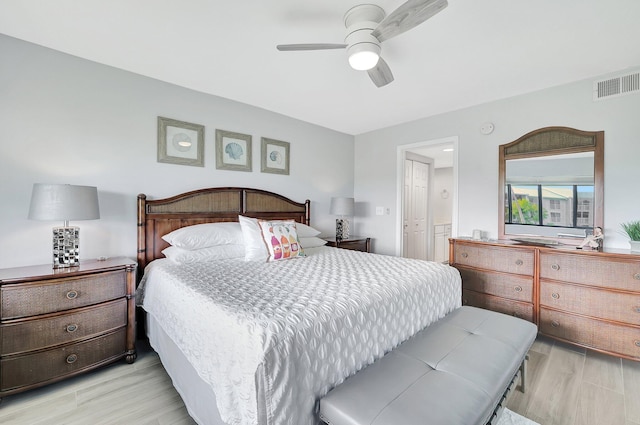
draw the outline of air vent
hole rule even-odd
[[[640,73],[634,73],[605,80],[595,81],[593,85],[593,101],[601,100],[613,97],[617,97],[636,92],[640,92]]]

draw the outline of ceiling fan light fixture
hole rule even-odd
[[[376,66],[380,57],[381,50],[379,45],[372,43],[358,43],[360,44],[353,45],[348,48],[348,59],[351,67],[356,70],[370,70]]]

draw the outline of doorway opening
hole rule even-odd
[[[397,202],[398,220],[396,226],[396,254],[400,256],[425,259],[435,261],[444,262],[448,261],[448,238],[457,235],[458,208],[457,187],[458,174],[457,165],[458,136],[451,137],[398,146],[397,153]],[[432,162],[429,181],[425,185],[425,192],[421,193],[420,185],[416,188],[410,177],[410,173],[415,174],[412,169],[415,160],[423,162],[420,158],[426,158],[428,162]],[[418,250],[418,246],[425,246],[424,254]],[[420,220],[424,220],[424,231],[422,231]],[[421,230],[413,232],[413,228]],[[409,190],[406,186],[409,181]],[[416,238],[421,238],[416,243]]]

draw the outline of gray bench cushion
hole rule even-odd
[[[529,322],[499,313],[467,306],[463,306],[420,332],[374,363],[349,378],[320,401],[320,417],[330,425],[463,425],[486,424],[524,359],[537,334],[537,327]]]

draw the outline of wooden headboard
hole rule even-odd
[[[291,219],[304,224],[310,224],[310,200],[300,203],[274,193],[257,189],[229,187],[203,189],[187,192],[166,199],[148,200],[145,194],[138,195],[138,251],[137,256],[138,270],[143,271],[147,264],[155,259],[163,257],[161,251],[169,245],[161,237],[177,228],[198,224],[217,222],[238,222],[238,215],[267,219]]]

